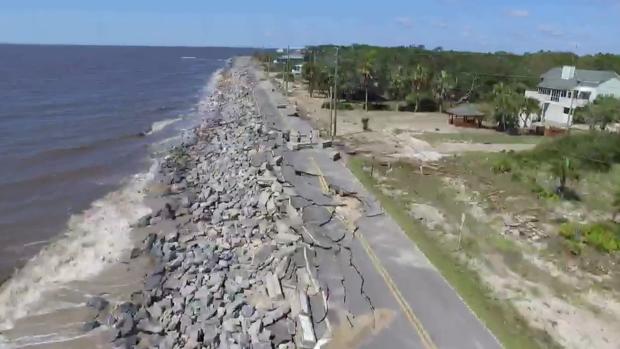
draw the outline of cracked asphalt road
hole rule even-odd
[[[470,310],[454,290],[392,219],[383,213],[378,204],[341,162],[333,162],[325,149],[308,148],[299,151],[282,150],[284,178],[297,194],[291,204],[296,207],[303,207],[304,239],[310,247],[310,263],[323,291],[328,304],[327,317],[331,325],[332,347],[361,348],[502,348],[497,340]],[[312,126],[303,119],[285,116],[276,106],[287,102],[282,95],[273,91],[269,81],[258,81],[254,93],[259,109],[275,130],[294,129],[305,135],[311,132]],[[334,217],[333,210],[338,203],[321,189],[321,174],[332,187],[352,193],[363,203],[364,213],[353,229]],[[320,311],[313,311],[315,323],[323,321]]]

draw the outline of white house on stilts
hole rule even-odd
[[[576,108],[582,107],[592,102],[599,96],[614,96],[620,99],[620,76],[615,72],[577,69],[573,66],[555,67],[542,75],[536,91],[525,91],[525,96],[539,101],[542,112],[539,120],[530,120],[540,122],[546,126],[566,128],[572,125],[574,112]]]

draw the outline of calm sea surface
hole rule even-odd
[[[94,200],[117,188],[127,177],[146,168],[152,144],[170,136],[176,125],[192,117],[198,102],[207,92],[205,87],[213,73],[226,64],[226,59],[236,55],[252,53],[246,49],[58,46],[0,45],[0,281],[63,231],[71,215],[81,212]]]

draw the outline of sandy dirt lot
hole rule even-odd
[[[506,150],[523,150],[532,148],[533,144],[528,142],[522,143],[512,141],[504,143],[496,130],[456,127],[447,123],[447,115],[442,113],[422,113],[386,111],[338,110],[337,135],[356,151],[362,153],[371,152],[376,155],[394,158],[409,158],[425,161],[435,161],[445,155],[470,151],[495,152]],[[328,100],[322,96],[310,97],[304,86],[296,83],[290,87],[290,100],[297,105],[300,116],[310,118],[323,133],[328,133],[330,121],[330,114],[328,109],[322,109],[321,105]],[[423,135],[442,135],[445,141],[431,142],[424,139]],[[369,117],[369,131],[363,131],[361,119]],[[455,137],[451,139],[450,135],[471,135],[471,137]]]

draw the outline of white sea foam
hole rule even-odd
[[[72,216],[67,225],[67,229],[63,236],[43,249],[0,288],[0,329],[7,329],[12,327],[15,320],[27,316],[45,313],[50,309],[41,306],[45,293],[57,290],[67,283],[76,280],[82,280],[95,275],[103,269],[107,264],[116,262],[125,250],[131,247],[130,232],[130,225],[151,210],[143,204],[145,186],[154,176],[158,164],[154,162],[149,171],[136,175],[122,188],[94,202],[91,207],[80,214]]]
[[[150,135],[158,132],[163,130],[167,127],[177,122],[182,120],[184,118],[178,117],[180,118],[169,119],[158,121],[153,123],[150,130],[145,134]]]

